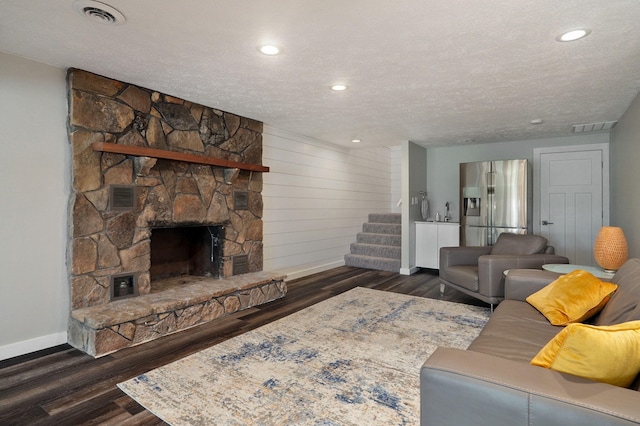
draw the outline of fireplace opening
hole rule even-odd
[[[184,275],[201,276],[219,278],[222,271],[222,250],[224,226],[184,226],[180,227],[160,228],[151,228],[151,264],[150,271],[151,281]]]

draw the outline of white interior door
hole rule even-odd
[[[536,158],[538,175],[534,180],[538,184],[539,202],[534,199],[534,232],[546,237],[554,247],[556,254],[567,256],[572,264],[593,265],[593,243],[600,228],[608,222],[608,146],[604,145],[591,146],[569,147],[550,149],[542,149],[534,151]]]

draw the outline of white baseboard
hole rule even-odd
[[[339,261],[332,262],[321,264],[311,264],[301,265],[289,268],[276,271],[275,272],[286,274],[286,280],[292,280],[304,277],[310,275],[328,270],[342,266],[344,266],[344,259]]]
[[[14,343],[0,347],[0,360],[3,360],[26,354],[40,350],[45,349],[62,344],[67,343],[67,332],[60,332],[36,338]]]
[[[415,266],[414,267],[408,268],[401,268],[399,272],[402,275],[411,275],[415,273],[420,270],[420,268]]]

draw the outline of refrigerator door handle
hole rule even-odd
[[[496,172],[488,172],[487,175],[487,190],[489,195],[493,195],[495,192],[495,180]]]

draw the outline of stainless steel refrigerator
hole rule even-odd
[[[500,160],[482,162],[460,163],[460,200],[461,246],[482,246],[493,245],[500,233],[506,232],[526,234],[528,227],[528,160]]]

